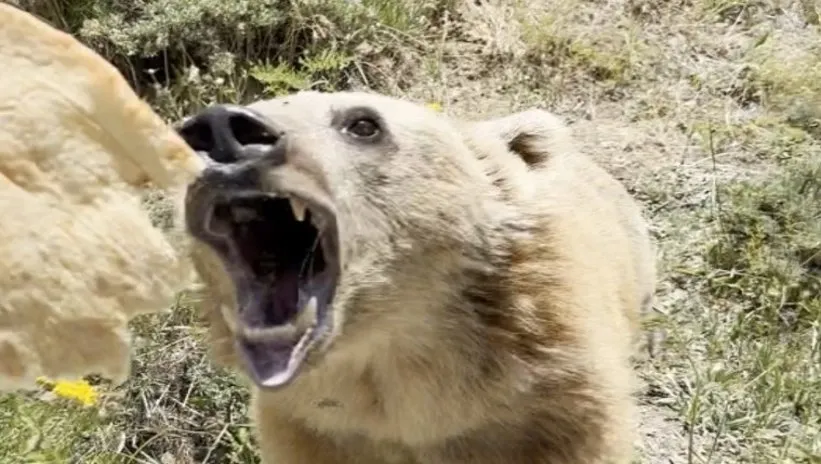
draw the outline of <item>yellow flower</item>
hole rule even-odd
[[[70,381],[63,380],[51,381],[41,377],[38,381],[51,387],[51,391],[56,395],[60,397],[77,401],[86,406],[90,406],[96,404],[98,397],[98,393],[94,387],[84,380]]]
[[[441,104],[437,102],[431,102],[426,105],[428,108],[434,111],[438,112],[442,112],[443,108]]]

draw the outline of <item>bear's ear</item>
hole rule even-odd
[[[538,109],[532,109],[505,116],[474,123],[474,129],[487,134],[497,134],[507,146],[509,150],[517,155],[532,169],[537,169],[545,166],[552,154],[563,153],[571,149],[574,145],[569,129],[560,118],[547,111]]]

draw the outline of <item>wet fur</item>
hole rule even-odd
[[[276,391],[254,392],[252,411],[264,464],[412,464],[629,464],[634,444],[634,375],[629,361],[639,329],[639,319],[652,300],[655,275],[653,251],[640,210],[621,185],[587,157],[577,152],[568,129],[554,116],[538,109],[482,122],[455,121],[412,104],[368,94],[315,94],[310,92],[256,105],[260,111],[279,118],[296,132],[304,129],[298,119],[310,108],[354,102],[378,105],[400,143],[383,176],[403,176],[379,181],[365,173],[378,168],[351,152],[345,172],[337,192],[348,266],[338,291],[336,307],[342,321],[332,342],[289,387]],[[212,252],[197,246],[194,258],[208,294],[204,307],[215,358],[228,365],[237,366],[231,338],[233,290]],[[315,149],[323,153],[352,151],[329,137]],[[312,145],[296,141],[295,149],[312,150]],[[344,168],[329,164],[328,171]]]

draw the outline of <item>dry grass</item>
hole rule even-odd
[[[559,2],[417,2],[410,14],[402,0],[345,2],[249,0],[235,3],[185,0],[151,0],[140,18],[117,16],[128,3],[84,0],[67,9],[68,2],[38,2],[43,15],[74,32],[114,61],[161,113],[172,120],[213,101],[238,101],[306,87],[327,89],[365,87],[422,101],[435,101],[455,115],[498,114],[538,105],[557,111],[572,124],[583,147],[618,176],[645,205],[661,248],[657,325],[668,335],[660,356],[638,366],[646,385],[641,397],[645,407],[640,463],[821,463],[821,125],[821,38],[812,1],[746,0],[563,0]],[[139,320],[133,328],[142,336],[130,382],[107,395],[102,405],[87,411],[37,393],[0,398],[0,455],[23,456],[23,450],[38,454],[35,462],[257,462],[245,414],[246,391],[237,378],[212,366],[206,358],[190,295],[170,312]],[[161,226],[171,220],[156,198],[148,200]],[[211,6],[210,28],[188,29]]]

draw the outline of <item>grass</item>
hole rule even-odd
[[[98,415],[97,411],[63,401],[45,398],[39,395],[6,395],[0,401],[0,422],[3,430],[2,435],[3,439],[0,443],[0,454],[17,458],[24,462],[68,462],[73,457],[78,457],[78,450],[84,447],[87,433],[105,425]]]
[[[714,227],[706,246],[703,265],[692,270],[711,305],[699,335],[706,338],[702,360],[712,362],[703,370],[687,407],[699,409],[690,424],[729,444],[743,444],[742,456],[762,462],[815,462],[819,455],[819,413],[821,407],[821,270],[821,172],[816,158],[797,161],[769,177],[722,186],[716,208],[704,221]],[[692,338],[681,339],[689,345]]]
[[[661,250],[656,322],[667,334],[660,356],[637,365],[645,386],[640,397],[645,409],[641,463],[821,463],[821,109],[821,35],[812,1],[738,0],[649,1],[562,0],[548,6],[531,2],[244,0],[237,2],[178,0],[102,0],[19,2],[47,20],[71,32],[117,65],[137,90],[170,122],[215,101],[241,102],[300,89],[366,88],[437,104],[454,115],[498,114],[535,106],[549,107],[571,122],[582,146],[619,178],[644,203]],[[184,294],[169,312],[141,318],[132,325],[138,340],[131,379],[118,389],[92,378],[101,393],[99,405],[84,407],[45,391],[0,397],[0,454],[25,462],[250,463],[259,460],[246,415],[247,391],[239,378],[214,366],[207,358],[194,295]],[[146,205],[161,228],[173,220],[160,192],[146,198]]]

